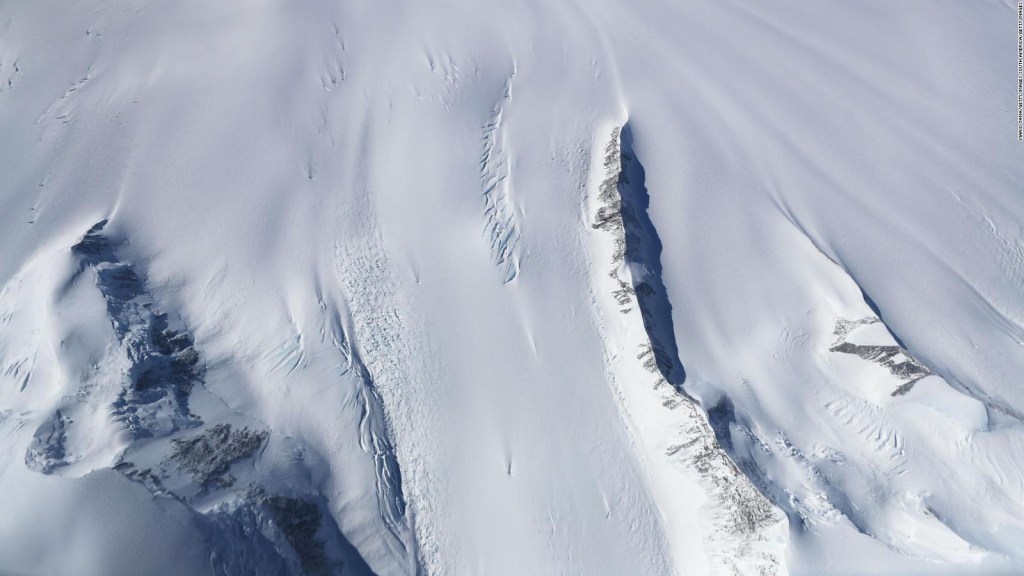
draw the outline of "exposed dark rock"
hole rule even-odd
[[[672,308],[662,278],[661,252],[662,246],[658,233],[648,214],[650,200],[645,184],[645,170],[632,149],[633,142],[629,124],[613,132],[604,163],[608,176],[599,187],[598,198],[600,202],[593,228],[611,232],[614,241],[613,266],[610,275],[619,285],[612,295],[620,306],[626,307],[636,298],[651,346],[640,351],[646,369],[660,374],[663,379],[681,392],[686,376],[682,363],[679,359],[672,318]],[[621,278],[617,269],[624,264],[630,265],[632,285]]]
[[[255,486],[245,491],[235,505],[221,507],[207,516],[210,523],[215,524],[216,536],[231,533],[232,537],[220,539],[219,564],[223,574],[252,573],[243,567],[254,566],[261,572],[271,566],[278,566],[270,572],[275,574],[325,576],[371,576],[373,572],[359,553],[343,534],[327,510],[326,500],[320,495],[300,495],[270,494],[263,487]],[[264,558],[265,564],[253,564],[250,558],[255,555]]]
[[[271,496],[266,499],[266,504],[273,514],[275,523],[294,550],[300,561],[304,573],[311,576],[327,576],[335,572],[326,553],[324,543],[318,536],[322,522],[321,512],[315,504],[299,499],[280,496]],[[342,566],[337,566],[338,573]]]
[[[140,483],[146,487],[155,494],[175,496],[164,488],[161,477],[150,468],[137,469],[132,462],[125,461],[121,461],[111,468],[120,473],[130,480]]]
[[[838,318],[834,332],[836,339],[835,343],[829,348],[830,351],[854,355],[887,368],[892,375],[903,381],[890,395],[894,397],[903,395],[909,392],[918,381],[934,373],[912,357],[906,349],[899,345],[866,345],[854,344],[846,341],[848,334],[859,326],[877,323],[879,319],[871,317],[856,321],[850,321]],[[904,356],[904,360],[896,360],[900,356]],[[899,342],[894,336],[894,341]]]
[[[191,473],[196,484],[205,489],[231,487],[234,483],[234,479],[229,472],[230,466],[235,462],[251,456],[260,448],[267,436],[265,431],[251,431],[247,427],[233,432],[230,424],[218,424],[204,433],[188,439],[174,439],[172,452],[168,459],[181,469]]]
[[[763,541],[762,531],[781,521],[771,502],[758,491],[758,485],[743,476],[750,470],[740,470],[730,458],[733,447],[730,426],[737,421],[737,415],[727,397],[707,414],[709,421],[705,421],[699,403],[683,389],[686,373],[679,357],[672,316],[672,308],[662,277],[662,244],[648,212],[650,201],[645,185],[644,169],[633,150],[632,135],[628,124],[620,130],[615,130],[606,151],[604,166],[607,176],[600,186],[598,196],[600,204],[593,227],[610,233],[614,244],[609,277],[617,283],[612,293],[621,313],[631,313],[634,296],[648,338],[640,343],[637,359],[645,370],[656,376],[655,388],[668,383],[671,387],[664,396],[663,405],[671,410],[681,410],[680,421],[687,423],[682,436],[688,439],[666,449],[667,456],[686,461],[696,470],[709,494],[719,508],[715,516],[716,528],[726,533],[751,537],[751,541]],[[776,573],[777,561],[770,556],[759,553],[748,543],[730,549],[727,555],[753,558],[764,574]],[[722,559],[730,564],[735,558]]]
[[[731,453],[733,450],[733,444],[731,427],[737,420],[733,403],[727,396],[723,396],[719,402],[707,410],[708,421],[711,426],[719,443],[726,451]]]
[[[189,412],[188,398],[193,386],[203,380],[203,370],[193,340],[188,334],[170,328],[167,314],[157,311],[145,283],[133,265],[119,260],[115,244],[102,233],[107,221],[103,220],[92,227],[71,251],[80,258],[83,267],[95,269],[98,288],[105,298],[111,323],[132,364],[128,374],[129,383],[112,404],[114,415],[136,439],[165,435],[180,429],[198,425],[201,421]]]

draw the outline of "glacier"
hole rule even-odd
[[[718,575],[1019,574],[1024,568],[1024,147],[1016,139],[1017,6],[1007,0],[765,3],[742,0],[539,2],[268,0],[10,0],[0,10],[0,574],[341,574],[348,575],[543,574]]]

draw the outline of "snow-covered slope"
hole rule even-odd
[[[1004,1],[777,4],[746,2],[343,2],[332,0],[44,0],[0,3],[0,573],[31,574],[988,574],[1024,572],[1024,261],[1024,149],[1015,140],[1016,7]]]

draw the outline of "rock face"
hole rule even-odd
[[[635,154],[629,124],[612,129],[603,157],[603,178],[597,188],[592,228],[608,235],[596,241],[597,266],[611,266],[609,271],[595,283],[607,294],[600,298],[610,356],[615,358],[610,377],[624,398],[625,417],[631,419],[642,444],[650,451],[644,456],[655,462],[650,483],[671,524],[681,527],[699,517],[707,552],[705,571],[726,574],[785,574],[782,548],[785,544],[786,520],[733,463],[719,441],[727,443],[730,438],[712,427],[721,421],[714,409],[705,415],[697,401],[686,391],[686,373],[679,358],[669,299],[661,276],[661,241],[648,213],[650,203],[642,164]],[[674,503],[694,482],[709,500],[697,510]],[[691,558],[676,560],[682,565],[701,566]],[[686,554],[683,546],[676,544],[679,557]]]
[[[107,220],[95,224],[72,249],[72,253],[80,259],[82,271],[91,271],[95,276],[96,285],[106,301],[109,318],[121,346],[131,365],[126,375],[128,381],[113,404],[115,419],[121,422],[134,438],[162,436],[200,424],[199,420],[189,411],[188,402],[193,385],[201,384],[203,376],[199,355],[187,331],[170,329],[167,314],[158,310],[142,279],[132,264],[120,261],[116,255],[116,246],[102,232]]]
[[[160,311],[142,278],[131,263],[121,261],[116,254],[116,244],[103,234],[105,220],[93,225],[71,250],[77,268],[70,282],[75,283],[82,279],[92,279],[105,304],[106,318],[113,330],[115,338],[105,355],[104,362],[122,368],[115,373],[103,372],[98,367],[85,374],[75,387],[68,406],[55,412],[50,421],[40,426],[26,456],[26,463],[32,468],[47,474],[81,459],[68,445],[68,436],[75,437],[81,424],[75,425],[79,413],[108,401],[110,419],[121,426],[127,435],[128,447],[141,440],[166,437],[180,431],[201,425],[202,421],[189,410],[189,398],[193,387],[203,383],[203,366],[193,341],[185,328],[171,329],[169,315]],[[114,391],[114,399],[104,397]]]
[[[900,396],[909,392],[918,381],[933,374],[930,370],[915,359],[900,345],[855,344],[848,341],[848,337],[860,327],[867,326],[882,322],[876,317],[870,317],[855,321],[850,321],[842,318],[837,319],[834,334],[836,339],[829,351],[855,355],[861,358],[878,364],[888,369],[890,373],[900,381],[900,385],[890,394],[893,396]]]
[[[214,426],[205,433],[191,438],[172,440],[173,451],[166,461],[182,470],[191,473],[194,482],[203,489],[218,488],[229,488],[235,484],[235,478],[229,474],[230,466],[237,461],[251,457],[262,446],[268,435],[262,431],[256,432],[245,428],[232,432],[231,425],[226,423]]]
[[[370,569],[342,534],[328,512],[325,500],[312,486],[292,485],[282,494],[268,491],[266,484],[276,484],[259,469],[259,453],[271,441],[271,432],[254,421],[207,423],[189,408],[195,392],[207,403],[204,360],[186,326],[161,310],[137,265],[120,260],[118,244],[104,234],[105,220],[92,227],[70,250],[78,265],[73,280],[92,277],[105,303],[106,315],[115,336],[106,357],[120,366],[120,372],[87,374],[67,408],[58,411],[36,431],[24,458],[28,468],[44,474],[53,474],[86,458],[68,446],[86,444],[81,438],[91,433],[73,414],[87,414],[89,406],[104,405],[107,419],[123,429],[124,444],[107,463],[125,477],[148,488],[154,495],[176,499],[201,515],[199,521],[216,553],[211,568],[218,574],[261,573],[305,574],[370,574]],[[116,377],[116,384],[97,385],[97,377]],[[302,450],[288,439],[278,438],[276,442]]]

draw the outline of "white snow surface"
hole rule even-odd
[[[729,0],[435,2],[306,0],[6,0],[0,8],[0,574],[1012,574],[1024,571],[1024,146],[1016,141],[1016,5],[1004,0],[776,3]]]

